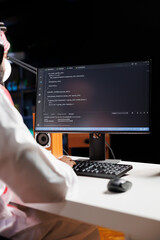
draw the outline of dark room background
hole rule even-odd
[[[160,114],[159,84],[160,78],[160,62],[159,49],[160,39],[159,35],[160,25],[160,16],[158,10],[158,4],[153,1],[107,1],[68,0],[42,1],[18,1],[0,0],[0,21],[3,21],[7,27],[7,36],[11,44],[10,52],[23,52],[24,56],[22,60],[36,67],[43,67],[69,65],[105,63],[123,61],[152,59],[152,77],[151,92],[152,96],[151,107],[152,133],[149,135],[111,135],[111,146],[117,158],[134,161],[160,163],[159,152]],[[34,87],[31,81],[35,82],[35,76],[31,73],[20,72],[18,74],[27,81],[22,83]],[[30,111],[29,106],[28,109],[23,109],[25,115],[27,111]],[[33,95],[34,89],[28,94]],[[11,77],[17,74],[12,72]],[[8,88],[12,88],[9,84]]]

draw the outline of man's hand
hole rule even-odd
[[[76,162],[71,159],[70,157],[64,156],[60,158],[58,158],[58,159],[68,164],[68,165],[72,167],[77,164],[76,163]]]

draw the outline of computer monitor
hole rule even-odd
[[[105,159],[105,133],[114,134],[134,133],[139,134],[145,134],[150,133],[151,129],[150,122],[150,90],[151,68],[151,60],[147,60],[143,61],[135,61],[101,64],[87,65],[69,66],[46,68],[39,68],[37,75],[37,86],[36,109],[35,132],[50,132],[73,133],[90,133],[90,158],[97,160]]]

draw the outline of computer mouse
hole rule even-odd
[[[107,186],[109,191],[118,193],[125,192],[131,188],[132,184],[131,182],[121,178],[114,178],[116,179],[112,179],[109,181]]]

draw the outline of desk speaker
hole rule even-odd
[[[47,133],[38,133],[36,132],[34,136],[37,142],[38,143],[45,148],[50,148],[51,146],[51,134]]]
[[[33,131],[34,137],[37,143],[39,144],[51,152],[54,156],[58,158],[59,157],[63,155],[63,147],[62,134],[60,133],[46,133],[36,132],[34,131],[35,127],[35,113],[33,113]]]

